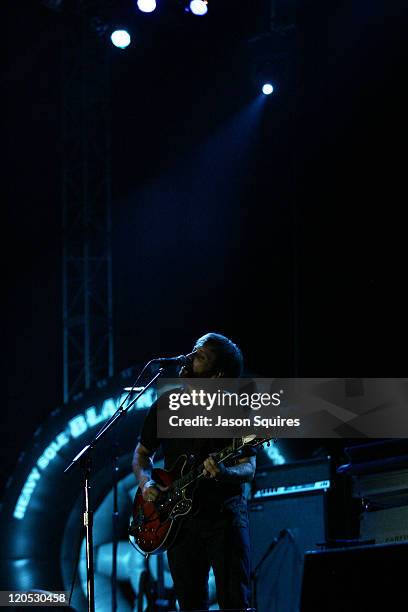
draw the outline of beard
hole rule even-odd
[[[178,377],[183,378],[191,378],[193,377],[193,373],[191,367],[186,365],[183,365],[180,369],[178,373]]]
[[[193,371],[192,364],[184,364],[180,369],[178,375],[181,378],[198,378],[203,377]]]
[[[198,373],[194,372],[191,364],[186,364],[181,367],[179,371],[178,376],[181,378],[189,378],[194,379],[209,378],[216,373],[212,370],[209,370],[204,372]]]

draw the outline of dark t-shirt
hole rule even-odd
[[[197,438],[193,439],[182,438],[174,439],[158,439],[157,434],[157,401],[151,407],[145,419],[140,436],[140,442],[151,452],[155,451],[161,446],[164,458],[164,468],[167,470],[171,469],[180,455],[186,455],[194,466],[201,463],[212,453],[217,452],[232,444],[232,439],[222,439],[218,438],[208,439]],[[194,498],[200,512],[211,513],[218,513],[225,503],[229,500],[243,497],[244,484],[219,482],[213,479],[201,478],[198,483]],[[239,456],[256,456],[256,449],[249,446],[241,450]],[[234,464],[234,461],[226,462],[226,466]]]

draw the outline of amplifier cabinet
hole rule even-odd
[[[366,511],[361,514],[360,519],[360,538],[363,540],[373,540],[378,544],[383,543],[404,542],[408,542],[408,506],[399,506],[401,507],[388,508],[372,511]]]
[[[408,544],[396,544],[363,546],[310,552],[305,555],[301,602],[301,612],[372,612],[383,610],[387,612],[395,612],[406,609],[406,572],[408,557]]]
[[[326,536],[326,495],[323,490],[317,492],[277,496],[269,498],[254,499],[248,503],[251,538],[251,556],[252,572],[254,570],[272,545],[272,550],[262,563],[257,573],[257,579],[252,586],[256,591],[257,612],[299,612],[304,555],[307,550],[315,549],[317,544],[325,542]]]

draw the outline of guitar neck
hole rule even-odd
[[[173,483],[173,488],[184,488],[202,476],[204,468],[204,464],[200,462],[200,464],[184,475]],[[242,439],[234,439],[232,444],[214,455],[213,456],[214,461],[218,464],[230,457],[236,455],[243,446]]]

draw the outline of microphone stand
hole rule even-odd
[[[136,402],[147,389],[151,386],[162,373],[164,369],[160,368],[156,375],[152,378],[136,396],[128,406],[124,406],[134,386],[119,408],[95,436],[73,459],[64,471],[65,474],[78,464],[82,468],[84,480],[83,489],[84,508],[83,509],[83,524],[85,527],[86,549],[87,583],[87,594],[88,612],[95,612],[94,573],[93,550],[93,513],[90,507],[89,498],[91,474],[92,462],[92,452],[99,442],[107,433],[127,412]]]
[[[282,541],[283,537],[287,534],[286,530],[282,530],[278,537],[273,538],[273,539],[262,557],[251,574],[252,588],[252,606],[257,612],[258,608],[258,599],[257,594],[259,573],[262,566],[265,561],[268,557],[275,549],[278,544]]]
[[[119,516],[118,507],[118,442],[116,439],[113,445],[112,468],[113,498],[112,527],[113,532],[112,545],[112,565],[111,588],[111,608],[112,612],[116,612],[117,608],[117,560],[118,538],[118,518]]]

